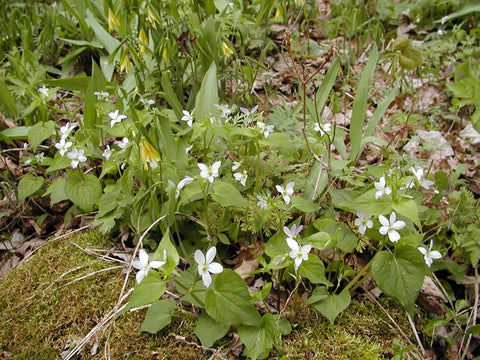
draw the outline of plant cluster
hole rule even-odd
[[[53,37],[67,53],[53,66],[42,63],[37,52],[42,50],[22,38],[22,47],[17,47],[12,33],[0,71],[0,103],[7,117],[0,141],[18,145],[13,151],[24,174],[16,185],[13,173],[2,174],[3,186],[16,188],[16,197],[4,199],[22,204],[48,198],[50,208],[66,204],[65,221],[96,211],[93,223],[103,234],[125,228],[133,233],[138,257],[129,267],[137,270],[135,290],[120,313],[146,305],[150,306],[140,330],[155,333],[169,324],[176,307],[188,304],[199,314],[195,332],[204,347],[210,347],[234,327],[245,347],[244,355],[254,359],[267,357],[273,346],[281,348],[283,335],[289,334],[295,313],[308,304],[332,322],[348,307],[354,294],[371,277],[385,294],[397,300],[411,317],[425,277],[443,269],[459,278],[468,273],[473,278],[476,291],[469,303],[464,300],[444,323],[456,320],[459,335],[466,339],[479,332],[475,326],[478,297],[478,200],[457,181],[460,174],[431,169],[428,162],[409,158],[375,131],[400,91],[393,80],[391,90],[381,95],[372,114],[366,116],[371,98],[370,83],[380,62],[391,62],[389,73],[404,86],[422,64],[422,53],[406,35],[399,35],[384,52],[373,42],[350,101],[341,99],[352,110],[348,127],[324,120],[324,109],[336,101],[335,85],[354,57],[346,59],[331,48],[311,73],[305,71],[306,64],[292,49],[295,38],[285,33],[285,55],[290,61],[299,99],[294,116],[276,117],[280,110],[266,111],[251,101],[257,75],[273,42],[248,33],[250,25],[265,31],[272,15],[277,25],[287,21],[287,10],[307,23],[316,13],[314,1],[128,1],[120,3],[64,0],[39,15],[56,17]],[[331,7],[333,12],[349,8],[352,28],[333,22],[328,25],[341,27],[349,40],[362,28],[377,42],[384,24],[368,21],[376,9],[357,8],[347,1]],[[449,85],[454,106],[476,106],[478,101],[461,89],[478,84],[478,71],[468,63],[460,66],[454,84]],[[257,265],[247,270],[229,266],[237,251],[247,251]],[[262,286],[253,292],[244,280],[249,277],[262,280]],[[376,149],[376,162],[365,161],[366,149]],[[273,306],[272,296],[281,291],[289,296]],[[471,317],[460,323],[457,315],[463,311]],[[87,53],[91,66],[79,70]],[[443,284],[450,303],[455,295]],[[166,295],[173,291],[180,295],[180,301]],[[10,210],[0,213],[6,218],[14,213]],[[471,119],[476,124],[479,116],[474,112]],[[155,250],[151,259],[145,249]],[[458,261],[447,260],[453,252]]]

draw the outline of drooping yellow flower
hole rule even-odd
[[[131,68],[131,62],[130,60],[127,52],[124,52],[122,55],[120,62],[120,71],[122,72],[125,70],[127,73]]]
[[[141,158],[144,168],[144,169],[148,169],[148,164],[153,169],[155,169],[158,165],[159,160],[160,162],[160,156],[159,154],[148,141],[144,138],[142,138],[140,142],[140,152]]]
[[[150,23],[154,26],[155,26],[155,23],[160,23],[157,17],[150,7],[147,7],[147,18]]]
[[[225,56],[225,57],[229,58],[233,53],[233,50],[224,42],[223,41],[221,47],[223,52]]]
[[[162,59],[163,61],[167,61],[169,59],[169,55],[168,50],[166,46],[164,46],[162,50]]]
[[[115,16],[112,10],[110,8],[108,11],[108,25],[109,31],[112,31],[116,25],[118,28],[120,25],[119,21],[118,20]]]
[[[141,29],[140,30],[138,36],[139,42],[140,40],[139,47],[139,52],[142,57],[147,51],[147,47],[145,46],[148,46],[149,42],[148,38],[143,28]]]
[[[282,9],[278,7],[276,10],[274,17],[274,20],[277,21],[283,21],[283,13]]]

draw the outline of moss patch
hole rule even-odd
[[[106,262],[84,253],[69,242],[73,242],[85,248],[111,248],[110,240],[96,232],[86,232],[58,241],[52,241],[38,251],[32,258],[8,272],[0,284],[0,355],[7,359],[56,359],[67,347],[72,347],[92,329],[115,304],[124,279],[120,269],[97,272],[120,264]],[[271,359],[376,359],[391,357],[391,341],[401,337],[380,309],[369,302],[354,302],[337,321],[337,325],[331,327],[326,319],[312,309],[305,309],[297,315],[292,333],[284,338],[283,348],[272,350]],[[172,324],[155,335],[138,332],[147,309],[143,309],[123,316],[84,349],[80,359],[103,359],[104,345],[108,344],[111,359],[211,359],[213,354],[188,343],[200,343],[193,332],[196,315],[180,309],[175,313]],[[382,303],[406,334],[411,333],[403,311],[397,309],[390,303]],[[98,351],[92,356],[89,351],[98,343]],[[222,339],[223,349],[227,351],[228,339]],[[68,283],[92,273],[96,274],[69,284]]]

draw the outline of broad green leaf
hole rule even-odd
[[[21,204],[27,197],[32,195],[41,189],[45,181],[44,177],[37,177],[30,173],[21,178],[18,184],[18,204]]]
[[[421,224],[418,215],[419,211],[418,207],[416,203],[413,199],[400,198],[398,202],[393,202],[392,207],[394,211],[406,217],[411,220],[421,229]]]
[[[391,253],[387,251],[381,251],[375,255],[372,266],[372,271],[375,282],[384,293],[396,299],[411,313],[416,299],[424,280],[425,272],[425,263],[422,255],[415,247],[407,246],[395,248],[395,253]]]
[[[331,235],[326,232],[318,232],[302,239],[302,244],[311,244],[313,248],[315,248],[321,250],[332,246],[333,245]]]
[[[311,201],[305,199],[305,198],[298,196],[292,196],[291,198],[291,202],[294,207],[301,212],[310,213],[318,211],[320,207],[319,205],[314,203]]]
[[[302,276],[307,278],[311,282],[315,284],[323,284],[327,286],[332,286],[332,283],[326,279],[325,274],[325,268],[323,262],[319,259],[317,255],[310,253],[308,259],[308,260],[303,261],[299,268],[299,272]]]
[[[398,89],[393,89],[383,101],[378,105],[368,123],[367,129],[366,129],[364,137],[365,138],[373,136],[375,130],[380,120],[391,103],[399,93]],[[365,146],[365,144],[362,145]]]
[[[150,304],[159,299],[165,292],[166,288],[166,284],[165,280],[161,279],[158,273],[150,271],[140,284],[137,284],[131,296],[129,301],[126,305],[126,307],[122,310],[122,314],[130,309],[139,307]]]
[[[336,247],[347,253],[353,252],[356,247],[358,242],[357,238],[350,228],[343,223],[337,223],[337,232]]]
[[[50,175],[56,171],[68,168],[71,164],[71,159],[69,159],[66,155],[62,156],[57,152],[54,157],[53,162],[46,170],[46,175]]]
[[[163,95],[168,103],[172,108],[174,110],[177,117],[179,120],[183,116],[182,112],[183,108],[171,84],[170,75],[170,71],[167,70],[162,73],[161,79],[161,83],[163,91]]]
[[[374,43],[373,49],[370,54],[370,57],[360,79],[353,104],[349,135],[350,137],[350,151],[349,160],[355,163],[360,154],[360,150],[361,140],[363,136],[363,128],[365,121],[368,93],[368,87],[370,79],[375,69],[378,58],[378,51]]]
[[[3,137],[7,138],[9,140],[25,140],[28,138],[28,134],[30,127],[22,126],[15,126],[17,127],[9,128],[5,129],[0,132],[0,136]]]
[[[18,111],[17,106],[15,100],[8,89],[7,85],[4,81],[0,79],[0,103],[2,103],[7,109],[14,118],[18,117]]]
[[[255,302],[259,301],[263,301],[270,292],[272,287],[272,283],[270,282],[269,282],[265,284],[260,291],[251,293],[250,294]]]
[[[306,304],[309,305],[316,303],[325,299],[326,299],[329,295],[327,288],[323,286],[317,286],[312,293],[310,297],[306,300]]]
[[[50,205],[52,206],[57,203],[64,200],[68,200],[68,197],[65,192],[65,178],[60,178],[54,182],[49,186],[47,190],[43,196],[51,195],[50,196]]]
[[[201,85],[200,89],[196,97],[195,104],[195,117],[200,120],[213,114],[216,114],[217,109],[214,105],[219,103],[218,91],[217,76],[217,69],[215,63],[216,62],[212,62],[209,69],[206,73]]]
[[[63,78],[46,80],[42,83],[47,86],[60,88],[63,90],[78,91],[86,91],[90,78],[86,76],[77,76],[79,77]]]
[[[238,334],[240,338],[245,345],[245,349],[244,354],[254,360],[257,359],[262,359],[267,357],[272,347],[275,340],[276,326],[275,318],[271,313],[267,313],[261,318],[262,324],[258,326],[238,326]]]
[[[474,12],[480,12],[480,3],[477,1],[473,1],[470,3],[466,4],[460,9],[439,20],[435,21],[438,23],[439,22],[443,23],[452,19],[463,16],[468,15]]]
[[[68,171],[68,176],[65,183],[65,192],[69,199],[76,205],[85,211],[90,212],[93,208],[95,204],[100,198],[102,194],[102,187],[97,177],[92,174],[85,174],[75,171]]]
[[[330,322],[333,326],[335,320],[339,314],[345,310],[351,302],[351,298],[350,294],[348,290],[343,290],[340,294],[336,295],[329,295],[325,298],[319,301],[312,304],[312,307],[326,317]]]
[[[222,273],[218,274],[215,279],[212,286],[208,289],[206,294],[205,309],[210,316],[218,322],[229,324],[257,326],[261,326],[262,320],[254,305],[249,293],[248,287],[242,278],[231,269],[224,269]]]
[[[287,244],[285,240],[286,236],[283,229],[278,230],[268,241],[265,248],[265,253],[272,259],[278,256],[285,255],[289,253],[290,249]],[[299,226],[301,219],[302,218],[298,218],[289,225],[290,229],[293,224]]]
[[[96,36],[108,52],[110,55],[116,51],[116,49],[120,47],[120,42],[109,34],[103,27],[103,26],[99,24],[95,17],[90,10],[87,10],[86,15],[86,22],[93,30]],[[116,60],[120,56],[117,55]]]
[[[218,181],[214,184],[213,188],[213,192],[211,195],[214,200],[221,205],[225,207],[231,206],[238,207],[242,207],[250,205],[242,196],[241,194],[232,184]]]
[[[93,92],[104,90],[106,84],[104,76],[101,70],[95,62],[93,62],[92,71],[92,75],[90,79],[84,100],[83,119],[84,129],[92,131],[95,130],[96,125],[98,125],[97,118],[96,110],[95,106],[97,102],[97,97]]]
[[[155,334],[163,328],[171,323],[172,317],[175,311],[176,303],[174,299],[170,298],[166,299],[157,300],[151,304],[145,316],[145,318],[141,326],[140,331],[145,331],[150,333]]]
[[[340,67],[340,57],[336,57],[331,64],[316,94],[316,111],[318,111],[317,117],[321,118],[322,113],[329,95],[334,84],[336,80]]]
[[[364,212],[375,216],[387,214],[392,211],[392,200],[390,196],[385,195],[378,199],[375,199],[376,189],[373,189],[361,195],[356,199],[352,205],[354,210],[360,210]]]
[[[166,263],[160,268],[164,273],[169,274],[173,271],[178,264],[179,260],[179,255],[176,248],[172,243],[170,239],[170,233],[168,229],[163,236],[161,241],[153,257],[153,260],[166,261]],[[163,256],[166,252],[166,258]]]
[[[36,150],[38,146],[45,140],[55,135],[55,123],[52,121],[47,121],[45,122],[39,122],[31,127],[29,128],[28,135],[28,140],[33,149]]]
[[[226,334],[230,328],[230,324],[220,323],[211,318],[205,311],[199,315],[197,323],[194,330],[196,335],[200,339],[202,346],[206,347],[210,347],[219,339],[226,335]]]

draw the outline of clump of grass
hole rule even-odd
[[[66,348],[71,348],[93,328],[115,304],[124,279],[120,268],[102,272],[98,271],[118,265],[106,262],[85,253],[70,243],[75,243],[84,248],[111,248],[110,240],[97,232],[93,231],[71,236],[66,239],[50,242],[27,261],[7,273],[0,285],[0,350],[6,359],[18,360],[30,358],[38,360],[56,359]],[[314,310],[307,308],[300,312],[296,318],[292,333],[284,338],[282,349],[273,350],[270,358],[307,359],[377,359],[392,355],[391,341],[401,336],[384,314],[372,302],[355,302],[338,318],[336,326],[330,326],[327,320]],[[194,332],[196,315],[178,308],[170,325],[155,335],[138,332],[145,315],[146,309],[130,312],[119,318],[88,345],[81,354],[81,359],[102,359],[105,348],[113,359],[205,359],[216,358],[216,354],[201,348]],[[409,334],[410,329],[403,311],[390,302],[381,303],[405,333]],[[220,351],[228,352],[228,338],[220,341]],[[97,345],[99,349],[91,355],[90,350]],[[89,274],[94,274],[79,281],[71,282]]]

